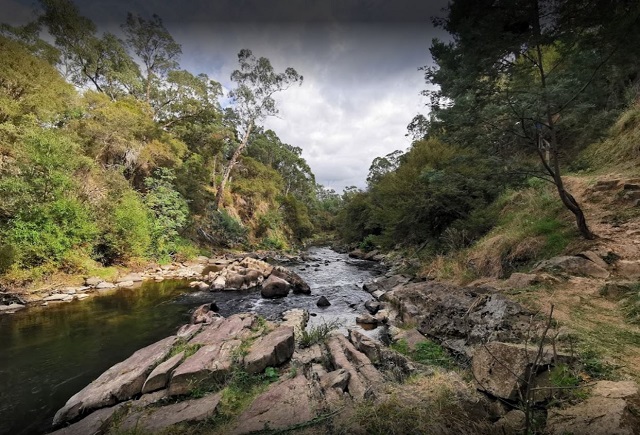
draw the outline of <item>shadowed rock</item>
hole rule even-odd
[[[283,297],[287,296],[291,288],[291,284],[287,281],[283,279],[272,274],[262,284],[261,293],[262,297],[267,298],[272,298]]]
[[[144,394],[165,388],[168,383],[171,372],[180,364],[184,356],[184,352],[180,352],[157,366],[148,377],[144,384],[141,392]]]

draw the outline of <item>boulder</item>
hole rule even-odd
[[[348,371],[344,369],[339,369],[325,374],[320,377],[319,381],[321,386],[325,391],[333,388],[337,388],[344,391],[348,385],[350,375]]]
[[[293,292],[297,294],[310,294],[311,292],[310,286],[298,275],[294,272],[286,268],[279,266],[274,266],[272,271],[271,276],[275,276],[285,280],[291,284]]]
[[[331,305],[330,301],[324,296],[322,296],[317,300],[316,305],[319,307],[327,307]]]
[[[556,408],[549,409],[547,421],[546,432],[552,435],[558,435],[571,433],[576,434],[605,435],[636,435],[640,433],[640,397],[637,384],[632,381],[622,381],[618,382],[606,381],[599,381],[595,385],[589,398],[582,402],[564,409]]]
[[[381,307],[381,303],[375,300],[370,300],[366,302],[365,302],[364,306],[371,315],[375,315]]]
[[[288,326],[293,328],[296,339],[300,337],[303,331],[306,327],[307,323],[309,319],[309,311],[302,309],[292,309],[285,311],[282,315],[283,319],[282,326]]]
[[[192,288],[196,288],[201,291],[204,291],[209,289],[210,285],[205,282],[201,281],[193,281],[189,283],[189,287]]]
[[[157,366],[147,378],[142,388],[142,394],[148,393],[165,388],[166,387],[172,372],[181,362],[184,357],[184,351],[175,355]]]
[[[144,280],[143,276],[139,273],[130,273],[128,274],[118,278],[116,281],[117,283],[129,281],[138,282],[140,282]]]
[[[366,255],[366,253],[360,249],[356,249],[348,253],[349,258],[364,259]]]
[[[521,344],[513,344],[497,342],[491,342],[477,348],[473,356],[472,365],[473,374],[479,389],[497,397],[510,400],[517,400],[527,383],[530,371],[538,353],[538,347],[531,345],[527,347]],[[563,354],[554,354],[552,349],[544,349],[542,356],[538,362],[538,366],[549,366],[559,361],[555,359],[567,362],[571,360],[570,356]],[[534,377],[533,382],[538,383]]]
[[[435,339],[445,347],[455,352],[471,358],[475,345],[493,340],[508,342],[520,342],[525,340],[530,329],[530,312],[501,294],[486,288],[477,288],[463,287],[430,281],[399,285],[384,295],[384,299],[396,307],[401,314],[401,320],[406,323],[415,322],[418,326],[418,331],[425,336]]]
[[[101,290],[108,289],[112,289],[116,287],[116,285],[115,284],[104,281],[103,281],[94,286],[96,289]]]
[[[57,425],[74,419],[82,413],[112,405],[120,401],[126,400],[140,393],[147,377],[154,367],[167,356],[176,340],[176,336],[170,336],[151,345],[139,350],[126,360],[113,366],[82,390],[70,398],[67,402],[55,415],[52,424]]]
[[[577,275],[604,279],[609,277],[610,273],[604,268],[598,265],[592,261],[582,257],[576,256],[558,256],[544,261],[538,264],[534,270],[534,272],[540,271],[561,272],[571,275]]]
[[[104,281],[103,279],[96,277],[89,277],[85,278],[85,285],[87,286],[94,287],[98,285],[100,283]]]
[[[240,265],[246,268],[257,272],[264,278],[268,277],[272,273],[273,267],[272,265],[266,262],[257,259],[246,257],[240,262]]]
[[[237,426],[230,431],[231,434],[243,434],[262,431],[266,428],[273,430],[283,429],[312,420],[315,416],[311,411],[318,406],[313,404],[309,383],[301,372],[295,377],[282,380],[269,386],[268,390],[257,397],[245,411],[239,416]]]
[[[272,273],[262,284],[261,293],[262,297],[266,298],[270,298],[283,297],[287,296],[291,288],[291,284],[283,279],[275,276]]]
[[[224,290],[226,285],[226,280],[225,276],[222,275],[218,275],[218,276],[214,278],[212,283],[210,289],[216,291]]]
[[[227,271],[224,289],[227,290],[239,290],[243,287],[245,278],[242,274],[232,271]]]
[[[497,421],[494,423],[493,427],[496,433],[507,435],[518,435],[522,434],[525,428],[526,416],[522,410],[514,409],[507,413]]]
[[[120,281],[116,283],[116,287],[123,288],[129,288],[134,286],[134,281],[130,280],[128,281]]]
[[[579,256],[587,259],[604,269],[607,269],[609,265],[602,259],[599,255],[592,251],[585,251],[577,255]]]
[[[182,395],[190,393],[194,388],[199,387],[206,388],[221,382],[230,374],[233,362],[233,356],[236,349],[242,342],[239,340],[228,340],[230,341],[220,342],[204,346],[178,366],[173,373],[169,385],[169,395]]]
[[[356,317],[356,323],[363,324],[374,324],[374,325],[378,323],[378,320],[374,317],[367,313],[363,313],[365,314],[361,314]]]
[[[206,396],[202,398],[191,400],[187,400],[165,406],[157,407],[149,407],[129,414],[122,422],[119,426],[119,430],[123,432],[131,431],[149,433],[157,433],[176,424],[202,421],[211,418],[215,413],[222,396],[221,392]]]
[[[280,365],[289,360],[293,354],[295,346],[294,329],[288,326],[281,326],[276,329],[265,336],[258,339],[251,347],[248,354],[244,357],[244,366],[249,374],[262,373],[266,367],[275,367]]]
[[[200,306],[195,310],[191,317],[191,323],[196,324],[203,323],[208,324],[212,323],[214,318],[220,317],[216,312],[218,308],[215,302],[211,302]]]

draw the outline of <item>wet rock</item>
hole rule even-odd
[[[169,384],[169,395],[181,395],[188,394],[194,387],[201,387],[205,388],[214,383],[218,383],[225,379],[230,373],[233,362],[233,354],[236,348],[241,344],[241,340],[231,340],[204,346],[178,366],[175,370]]]
[[[364,306],[371,315],[375,315],[381,307],[381,303],[377,301],[373,300],[372,300],[365,302]]]
[[[364,259],[366,255],[366,253],[365,252],[359,249],[356,249],[348,253],[349,258]]]
[[[209,289],[210,285],[203,281],[193,281],[189,283],[189,287],[192,288],[196,288],[199,290],[204,291]]]
[[[526,347],[521,344],[512,344],[496,342],[491,342],[476,349],[472,362],[472,370],[479,389],[500,398],[515,400],[519,398],[522,390],[526,385],[529,372],[536,358],[539,349],[535,346]],[[541,358],[538,362],[538,366],[548,366],[559,361],[570,362],[572,357],[564,354],[554,354],[552,349],[545,349]],[[534,377],[533,381],[537,383]]]
[[[298,294],[310,294],[311,292],[310,286],[298,275],[294,272],[286,268],[279,266],[274,266],[272,271],[271,276],[275,276],[285,280],[290,283],[292,287],[293,293]]]
[[[549,410],[547,421],[546,433],[553,435],[558,435],[571,433],[576,434],[605,435],[637,435],[640,431],[640,399],[637,383],[630,381],[613,382],[609,381],[599,381],[594,387],[590,397],[583,402],[565,409],[553,408]]]
[[[542,262],[534,269],[534,272],[540,271],[561,272],[571,275],[577,275],[598,278],[608,278],[610,274],[605,268],[599,266],[595,263],[585,258],[576,256],[558,256]]]
[[[113,366],[82,390],[70,398],[64,406],[56,414],[53,420],[54,425],[60,424],[73,419],[80,415],[80,413],[112,405],[120,401],[126,400],[140,393],[143,385],[148,375],[156,365],[166,357],[177,338],[172,336],[139,350],[126,360]]]
[[[282,429],[309,421],[315,416],[311,410],[317,407],[313,403],[308,381],[302,374],[298,374],[295,378],[283,380],[271,385],[266,392],[258,396],[249,407],[249,408],[240,415],[237,426],[230,431],[231,434],[244,434],[263,430],[267,427],[272,430]]]
[[[358,315],[356,318],[356,323],[363,324],[374,324],[372,325],[378,324],[378,320],[369,314],[367,313],[363,313],[365,314]]]
[[[294,331],[292,327],[286,326],[281,326],[265,336],[258,339],[251,347],[248,354],[244,357],[244,365],[248,373],[262,373],[266,367],[275,367],[280,365],[289,360],[293,354],[295,346]]]
[[[330,301],[324,296],[322,296],[317,300],[316,305],[319,307],[327,307],[331,305]]]
[[[129,288],[134,286],[134,281],[128,280],[130,281],[123,281],[117,282],[116,287],[123,288]]]
[[[157,366],[151,373],[146,380],[142,388],[142,394],[148,393],[165,388],[167,385],[171,373],[181,362],[184,356],[184,352],[180,352]]]
[[[151,407],[129,414],[124,420],[120,426],[121,431],[130,431],[135,430],[137,433],[141,431],[148,433],[157,433],[171,426],[181,423],[196,422],[205,420],[211,417],[215,414],[222,395],[221,393],[209,395],[199,399],[189,400],[183,401],[169,405],[158,407]]]
[[[272,298],[283,297],[287,296],[291,288],[291,284],[287,281],[272,274],[262,284],[261,293],[262,297],[267,298]]]

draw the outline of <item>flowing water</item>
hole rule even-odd
[[[125,359],[137,350],[175,332],[178,327],[189,321],[189,311],[194,307],[207,302],[216,301],[221,315],[226,316],[239,312],[254,312],[274,320],[284,311],[291,308],[305,308],[311,312],[310,325],[337,321],[346,328],[354,326],[356,314],[363,311],[362,304],[371,297],[362,290],[362,284],[378,274],[370,262],[354,260],[327,248],[310,248],[308,254],[311,260],[301,264],[285,264],[311,285],[312,295],[290,295],[285,298],[268,300],[260,298],[260,292],[255,290],[222,292],[194,291],[189,288],[186,281],[147,282],[137,289],[121,289],[85,300],[45,307],[30,308],[12,315],[0,315],[0,434],[21,434],[44,433],[49,429],[53,415],[73,395],[111,366]],[[316,301],[322,294],[333,304],[326,308],[317,308]]]

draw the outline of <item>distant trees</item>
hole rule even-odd
[[[217,188],[216,199],[216,209],[221,207],[226,186],[232,170],[248,143],[251,134],[257,123],[263,120],[267,117],[276,115],[278,111],[273,95],[286,89],[295,84],[301,84],[304,77],[297,73],[295,69],[289,67],[282,73],[276,73],[268,59],[263,57],[256,58],[250,50],[244,49],[238,53],[238,60],[240,64],[240,69],[234,71],[231,76],[232,80],[237,83],[237,87],[229,93],[234,103],[235,114],[238,120],[237,124],[240,140],[225,168]]]

